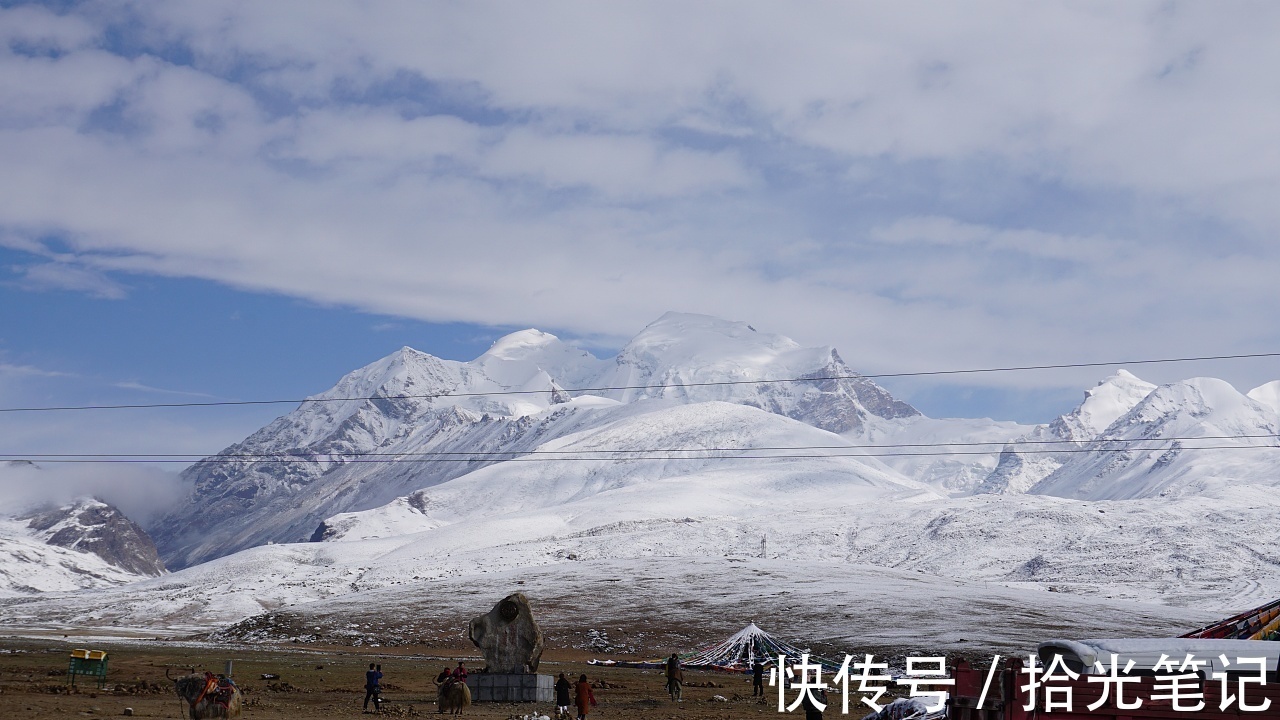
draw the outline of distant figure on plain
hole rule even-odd
[[[578,720],[586,720],[590,708],[598,704],[595,698],[586,674],[582,674],[580,677],[576,687],[576,703],[578,711]]]
[[[556,699],[556,720],[566,720],[570,717],[569,710],[569,706],[572,702],[570,693],[573,688],[571,684],[567,679],[566,675],[562,672],[559,676],[555,685]]]
[[[365,685],[366,693],[363,705],[363,711],[368,712],[369,703],[372,700],[374,704],[374,711],[377,712],[380,708],[381,701],[380,694],[380,681],[383,676],[380,665],[370,663],[368,671],[366,673],[366,683]]]
[[[805,720],[823,720],[823,707],[825,707],[828,701],[825,691],[821,689],[816,688],[811,690],[802,690],[803,695],[801,705],[805,713]],[[814,702],[815,700],[824,706],[820,707]]]
[[[753,697],[758,696],[764,697],[764,687],[763,682],[764,666],[761,660],[757,658],[753,663],[751,667],[753,686]]]
[[[676,653],[672,653],[666,662],[667,689],[672,700],[682,702],[683,673],[679,658]]]

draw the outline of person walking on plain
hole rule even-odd
[[[379,665],[370,663],[368,671],[366,673],[366,693],[363,705],[363,711],[367,713],[370,701],[372,700],[374,704],[374,713],[380,709],[380,681],[383,676]]]
[[[570,691],[573,689],[571,684],[567,679],[566,674],[561,672],[554,687],[556,695],[556,720],[568,720],[571,701]]]
[[[677,702],[682,702],[683,671],[678,657],[676,653],[672,653],[666,662],[667,689],[672,699]]]
[[[751,667],[753,686],[753,697],[758,696],[764,697],[764,688],[763,681],[764,665],[758,657],[753,663]]]
[[[578,720],[586,720],[590,707],[598,705],[586,674],[582,674],[580,677],[576,687],[576,703],[578,711]]]

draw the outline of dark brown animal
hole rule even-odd
[[[209,673],[194,673],[174,678],[170,677],[167,669],[165,676],[174,682],[175,691],[184,704],[186,716],[193,720],[235,719],[241,717],[243,700],[241,691],[233,684]]]
[[[462,715],[464,710],[471,706],[471,693],[465,682],[443,683],[438,692],[438,709],[440,713],[448,712],[454,715]]]

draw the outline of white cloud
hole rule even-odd
[[[95,497],[116,506],[129,518],[144,526],[173,508],[189,490],[174,472],[147,465],[123,463],[79,464],[38,463],[34,464],[0,462],[0,505],[8,511],[32,509],[45,505],[61,506],[83,497]]]
[[[734,154],[729,152],[706,153],[680,148],[665,148],[659,143],[643,137],[618,135],[547,133],[521,129],[509,133],[486,153],[481,165],[481,173],[488,176],[530,179],[548,188],[583,187],[622,199],[676,197],[744,186],[750,182],[749,174]]]
[[[13,377],[42,377],[46,378],[67,377],[72,377],[70,373],[48,370],[29,365],[18,365],[2,362],[0,362],[0,379],[6,376]]]
[[[1273,141],[1280,101],[1265,92],[1280,49],[1272,40],[1280,11],[1269,6],[1110,5],[989,3],[970,7],[716,5],[632,3],[546,5],[285,3],[91,4],[62,17],[40,10],[3,11],[10,51],[0,51],[0,227],[32,249],[33,238],[59,237],[72,251],[24,271],[28,286],[73,288],[111,298],[124,292],[115,272],[191,276],[416,319],[549,327],[589,337],[625,337],[670,307],[744,318],[812,343],[834,343],[862,367],[911,369],[1269,349],[1280,337],[1255,321],[1279,312],[1276,190],[1280,188],[1280,151]],[[104,27],[126,12],[132,40],[145,47],[190,49],[193,64],[111,54]]]
[[[35,291],[56,290],[67,290],[85,293],[92,296],[105,299],[121,299],[127,295],[127,288],[100,272],[74,265],[58,262],[50,262],[34,265],[19,267],[20,278],[12,283],[16,286]]]
[[[18,42],[36,51],[64,51],[86,47],[99,36],[99,31],[91,21],[71,15],[60,15],[38,6],[25,6],[13,8],[0,8],[0,43],[7,45]]]
[[[132,390],[145,393],[176,395],[188,397],[211,398],[216,397],[207,393],[184,391],[153,387],[136,381],[123,381],[114,383],[114,387],[126,390]]]
[[[319,165],[347,162],[367,164],[375,169],[396,169],[446,158],[452,158],[469,164],[474,162],[485,134],[482,128],[452,116],[437,116],[406,119],[391,111],[359,108],[351,109],[310,111],[300,115],[287,150],[280,151],[279,157],[296,159]],[[420,169],[432,169],[429,164]]]

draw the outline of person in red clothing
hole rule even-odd
[[[456,682],[465,682],[468,676],[467,670],[465,668],[464,664],[460,661],[452,673],[452,679]]]
[[[576,688],[576,703],[578,710],[578,720],[585,720],[590,707],[598,705],[591,687],[585,674],[580,675]]]

